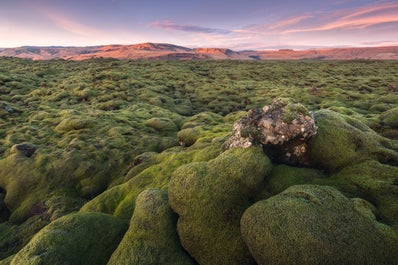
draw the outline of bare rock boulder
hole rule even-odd
[[[306,141],[317,133],[317,127],[313,115],[301,103],[295,103],[289,99],[281,98],[277,98],[273,100],[271,105],[265,106],[262,109],[258,108],[249,110],[246,116],[234,124],[232,135],[223,148],[228,149],[234,147],[242,147],[246,148],[258,144],[262,145],[266,153],[275,161],[292,165],[308,165],[307,146]]]

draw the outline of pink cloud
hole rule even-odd
[[[210,33],[223,34],[227,34],[231,32],[228,30],[214,28],[210,28],[194,25],[187,25],[177,24],[169,20],[164,20],[166,21],[156,21],[150,24],[152,26],[163,29],[174,30],[190,32],[199,33]]]
[[[39,11],[42,15],[51,21],[59,28],[73,34],[83,36],[99,36],[104,33],[99,30],[93,27],[91,27],[80,22],[68,15],[58,11],[49,8],[45,8],[41,7]]]
[[[279,21],[270,25],[268,25],[268,29],[272,30],[289,26],[294,25],[306,19],[314,17],[311,15],[302,15],[304,16],[300,16],[287,19]]]
[[[322,24],[322,21],[317,23],[318,25],[311,27],[294,28],[286,30],[280,33],[284,34],[306,32],[310,32],[325,31],[337,29],[363,29],[372,26],[381,24],[386,23],[398,22],[398,3],[387,3],[389,4],[384,4],[367,7],[354,10],[345,10],[332,14],[334,15],[332,19],[326,16],[324,17],[328,19],[333,21],[324,21]]]

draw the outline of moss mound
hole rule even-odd
[[[265,188],[263,192],[263,196],[272,196],[277,194],[294,185],[304,184],[308,184],[313,183],[317,181],[320,182],[324,181],[327,177],[322,171],[310,168],[304,168],[294,167],[282,164],[273,166],[272,170],[266,180]]]
[[[208,111],[204,111],[190,117],[186,119],[182,126],[182,129],[196,127],[196,126],[205,125],[213,125],[213,126],[223,122],[223,118],[221,115]]]
[[[148,189],[139,194],[136,200],[136,205],[133,216],[130,222],[130,226],[124,237],[108,263],[109,265],[130,264],[140,264],[144,265],[159,264],[171,264],[175,265],[182,264],[196,264],[180,245],[176,229],[176,222],[177,218],[171,209],[168,203],[167,192],[155,189]]]
[[[85,264],[105,264],[121,239],[126,228],[126,224],[118,219],[111,216],[99,213],[74,213],[58,219],[47,226],[34,236],[32,240],[20,251],[16,254],[11,263],[12,265],[23,264]]]
[[[81,196],[85,196],[89,197],[103,189],[106,182],[106,176],[99,174],[107,165],[100,165],[92,159],[85,160],[79,152],[72,152],[55,161],[51,161],[48,155],[44,154],[39,151],[32,153],[31,149],[27,148],[25,143],[20,145],[15,145],[11,148],[10,155],[0,161],[0,186],[5,191],[4,204],[11,212],[9,220],[14,223],[20,223],[32,216],[37,214],[35,208],[38,204],[47,203],[48,207],[52,207],[51,198],[56,195],[66,198],[62,203],[54,207],[53,212],[59,205],[59,208],[74,208],[75,202],[81,200]],[[21,151],[19,146],[25,146]],[[94,165],[98,165],[94,170]]]
[[[29,242],[35,234],[51,222],[80,209],[80,213],[95,212],[107,213],[127,222],[132,221],[137,195],[149,188],[167,190],[174,171],[183,166],[176,174],[189,183],[194,183],[192,187],[180,184],[175,196],[185,194],[187,201],[181,208],[195,210],[181,215],[180,230],[185,246],[205,263],[231,264],[253,262],[240,236],[238,221],[243,211],[255,201],[269,198],[296,184],[316,184],[333,186],[353,197],[360,197],[372,203],[378,220],[395,226],[398,222],[396,196],[398,142],[382,138],[361,123],[357,119],[388,138],[398,139],[397,129],[393,128],[398,105],[397,76],[397,61],[297,61],[293,62],[227,61],[122,61],[111,59],[97,59],[82,61],[67,61],[63,60],[37,61],[0,57],[0,260],[0,264],[8,264],[12,257]],[[263,170],[261,159],[249,170],[245,167],[252,162],[244,160],[250,156],[232,152],[219,157],[221,144],[225,142],[234,122],[245,115],[249,109],[270,104],[273,98],[292,96],[310,110],[329,108],[352,118],[328,111],[317,111],[319,127],[325,127],[314,140],[311,151],[315,162],[310,166],[318,169],[289,167],[277,164],[265,180],[248,184],[253,176]],[[191,241],[188,224],[195,228]],[[193,174],[182,177],[184,170]],[[287,114],[285,121],[291,120],[292,116]],[[230,158],[232,166],[225,166]],[[183,147],[178,146],[179,139]]]
[[[369,204],[365,201],[358,199],[349,199],[332,187],[311,185],[298,185],[293,186],[281,193],[269,199],[258,202],[246,210],[241,220],[241,228],[243,237],[258,264],[395,264],[398,257],[398,240],[397,236],[390,227],[377,222]]]
[[[339,114],[329,110],[321,110],[314,113],[318,129],[317,135],[308,141],[310,162],[312,166],[333,171],[343,168],[345,166],[361,162],[367,160],[377,160],[384,163],[389,163],[394,165],[398,165],[398,154],[394,149],[391,141],[380,136],[360,121],[350,117]]]
[[[380,115],[380,119],[384,126],[390,127],[391,128],[398,129],[398,108],[394,108],[384,112]]]
[[[18,227],[14,225],[10,225],[6,223],[1,223],[0,226],[0,260],[5,258],[17,252],[20,239],[18,236]]]
[[[134,166],[126,176],[130,179],[124,183],[110,188],[86,204],[81,209],[82,212],[99,212],[111,214],[118,217],[126,220],[130,220],[135,206],[135,201],[138,195],[147,188],[156,188],[166,190],[169,184],[170,179],[175,169],[182,165],[196,161],[207,161],[217,156],[219,152],[222,142],[213,141],[212,138],[205,138],[189,148],[184,149],[180,147],[171,148],[161,153],[156,155],[150,165],[139,173],[135,175],[135,168]],[[132,176],[128,176],[131,172]]]
[[[183,129],[178,132],[177,137],[179,142],[181,146],[188,147],[194,144],[200,137],[200,135],[202,132],[201,126],[195,126],[197,127],[187,128]]]
[[[182,245],[199,264],[254,264],[252,258],[240,235],[239,222],[241,216],[245,209],[251,205],[251,200],[258,193],[259,187],[264,178],[271,168],[271,164],[260,147],[252,147],[248,148],[233,148],[225,152],[209,162],[200,162],[187,164],[178,168],[174,173],[169,185],[169,196],[170,204],[175,212],[179,215],[177,229]]]
[[[149,119],[145,122],[145,125],[154,129],[157,131],[162,132],[174,132],[178,130],[176,125],[172,120],[165,118],[158,118],[154,117]]]
[[[378,161],[370,160],[359,164],[346,167],[337,173],[324,180],[324,183],[332,185],[337,187],[343,191],[354,196],[362,198],[370,202],[377,207],[377,217],[384,222],[391,224],[398,225],[398,167],[382,164]]]

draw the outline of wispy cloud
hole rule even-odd
[[[172,21],[167,20],[163,21],[155,21],[149,25],[158,28],[170,30],[175,30],[189,32],[197,33],[216,34],[227,34],[231,32],[232,31],[227,30],[214,28],[210,28],[193,25],[184,25],[173,23]]]
[[[54,10],[47,8],[41,8],[39,12],[45,17],[50,20],[59,28],[73,34],[81,36],[100,36],[103,32],[94,27],[89,26],[83,23],[64,13]]]
[[[281,20],[267,26],[268,29],[273,30],[286,27],[288,26],[295,25],[300,22],[306,19],[312,18],[314,16],[310,15],[302,15],[304,16],[300,16],[286,19],[285,20]]]
[[[368,28],[373,26],[377,26],[385,24],[398,23],[398,2],[394,3],[381,3],[367,7],[352,9],[346,9],[328,12],[326,11],[315,11],[312,13],[278,20],[271,23],[259,25],[251,25],[233,30],[233,32],[238,34],[255,35],[261,35],[265,36],[276,35],[280,36],[293,34],[294,33],[316,33],[325,32],[333,30],[359,30]]]
[[[283,34],[306,32],[313,32],[326,31],[338,29],[345,30],[358,29],[362,29],[381,24],[398,22],[398,3],[385,3],[383,4],[375,5],[363,8],[348,10],[344,10],[336,12],[333,14],[325,14],[324,18],[319,19],[319,21],[313,21],[314,26],[308,27],[296,27],[280,32]]]
[[[367,42],[363,42],[362,45],[367,46],[397,46],[398,44],[398,40],[396,41],[381,41]]]

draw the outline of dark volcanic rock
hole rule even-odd
[[[262,107],[264,109],[255,109],[249,110],[247,116],[234,124],[232,136],[229,139],[225,147],[227,149],[234,147],[242,147],[246,148],[255,144],[261,144],[270,157],[278,162],[296,165],[308,165],[306,140],[310,138],[316,134],[317,130],[313,116],[304,106],[298,103],[294,103],[288,99],[277,98],[273,100],[271,105]]]
[[[13,146],[12,150],[17,151],[24,154],[27,157],[31,157],[34,153],[36,150],[36,146],[32,144],[28,143],[22,143]],[[12,152],[13,154],[13,151]]]

